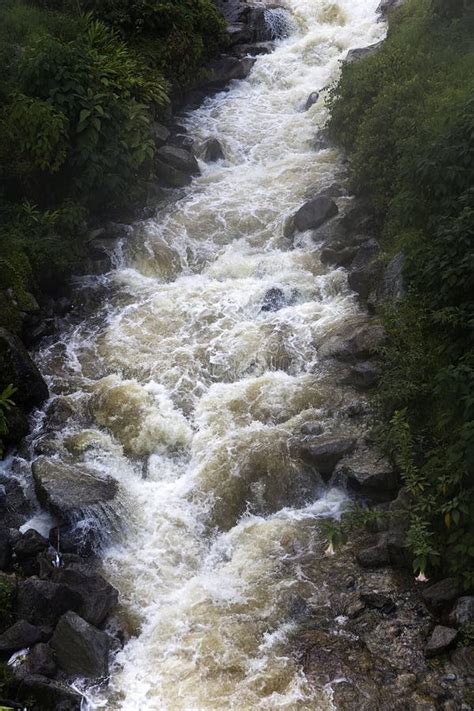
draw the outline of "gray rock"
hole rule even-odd
[[[116,605],[118,601],[118,591],[111,585],[99,574],[79,571],[71,568],[60,568],[54,570],[51,577],[52,581],[66,586],[77,595],[80,600],[80,604],[75,608],[79,615],[88,622],[93,625],[98,626],[103,622],[109,613]]]
[[[391,594],[387,592],[374,591],[360,592],[360,600],[368,607],[379,610],[387,614],[394,612],[397,606]]]
[[[318,101],[319,97],[319,92],[315,91],[308,96],[304,106],[304,111],[307,111]]]
[[[50,637],[52,630],[46,627],[33,625],[25,620],[19,620],[0,635],[0,653],[11,654],[16,651],[29,647],[39,642],[43,642]]]
[[[350,265],[354,258],[356,251],[356,247],[347,246],[339,248],[330,246],[326,246],[321,249],[320,258],[322,263],[325,264],[347,267]]]
[[[83,698],[80,693],[74,690],[67,684],[58,680],[53,680],[41,675],[24,673],[21,667],[19,671],[15,670],[14,673],[20,683],[15,697],[29,704],[34,698],[35,704],[33,708],[46,711],[79,711],[82,707]]]
[[[350,49],[344,61],[344,64],[352,64],[362,59],[373,55],[379,51],[383,44],[383,41],[381,41],[365,47],[361,48]]]
[[[192,181],[192,176],[188,173],[186,173],[158,159],[155,159],[155,170],[156,176],[160,183],[167,187],[176,188],[181,188],[189,185]]]
[[[327,129],[320,129],[316,135],[313,143],[313,147],[315,151],[325,150],[331,148],[332,144],[329,137]]]
[[[34,557],[39,553],[47,549],[49,544],[47,540],[34,529],[28,529],[13,546],[13,551],[16,559],[20,561],[30,557]]]
[[[310,421],[305,423],[301,426],[300,431],[303,435],[310,436],[316,436],[322,434],[324,429],[320,422],[316,421]]]
[[[198,175],[200,172],[198,164],[193,154],[187,148],[170,145],[165,145],[158,149],[156,153],[156,157],[160,163],[164,163],[183,173],[190,175]]]
[[[312,465],[314,465],[323,478],[327,479],[332,473],[337,463],[354,449],[356,440],[352,438],[331,438],[323,441],[319,438],[315,443],[303,441],[300,444],[300,454],[303,459]]]
[[[474,621],[474,596],[463,596],[458,599],[449,616],[450,623],[456,626],[461,626]]]
[[[214,162],[219,160],[224,159],[224,152],[221,144],[217,138],[209,138],[205,143],[203,147],[203,159],[207,162]]]
[[[47,386],[38,369],[19,338],[3,328],[0,328],[0,365],[3,387],[10,383],[14,384],[17,389],[12,398],[18,406],[28,409],[41,404],[49,395]]]
[[[74,406],[70,399],[61,395],[56,397],[51,401],[46,410],[46,414],[48,419],[48,429],[62,429],[69,419],[75,415],[76,411]]]
[[[74,511],[83,511],[112,500],[116,494],[118,489],[117,482],[110,477],[101,478],[84,466],[67,464],[51,458],[40,457],[32,464],[32,469],[36,492],[39,500],[46,509],[59,517],[66,516]]]
[[[440,611],[455,600],[460,592],[459,584],[457,582],[455,578],[446,578],[432,585],[423,589],[422,595],[428,607],[436,611]]]
[[[170,133],[169,129],[165,126],[155,121],[151,126],[151,133],[156,145],[160,146],[164,145],[169,138],[170,137]]]
[[[22,525],[30,515],[31,511],[31,507],[30,503],[25,495],[23,488],[18,480],[12,476],[2,474],[0,477],[0,519],[5,527],[16,528]]]
[[[389,564],[390,560],[388,551],[386,537],[382,535],[379,541],[376,545],[361,550],[356,553],[356,559],[360,566],[364,568],[376,568],[383,567]]]
[[[49,645],[44,643],[38,643],[29,652],[26,663],[29,674],[40,675],[47,677],[54,677],[57,670],[57,666],[53,651]]]
[[[388,531],[386,535],[387,547],[391,565],[412,570],[413,554],[407,542],[407,532],[409,527],[410,521],[409,509],[411,504],[411,497],[404,487],[399,492],[397,498],[389,505],[389,524]]]
[[[380,501],[393,499],[399,484],[398,477],[387,459],[370,450],[364,450],[357,453],[342,464],[340,470],[347,482],[347,486],[361,495],[368,498]]]
[[[207,72],[207,83],[211,86],[218,87],[223,86],[233,80],[241,80],[246,78],[250,72],[256,60],[250,57],[241,58],[229,56],[221,56],[220,58],[213,60],[206,66]]]
[[[10,562],[11,558],[12,543],[9,528],[2,526],[0,528],[0,570],[3,570],[7,568]]]
[[[293,220],[293,228],[301,232],[312,229],[316,229],[333,217],[338,213],[338,208],[335,202],[330,198],[324,195],[320,195],[305,203],[295,214]]]
[[[54,625],[61,616],[68,610],[74,610],[79,608],[82,602],[81,596],[75,591],[64,585],[33,577],[19,582],[15,610],[18,618],[25,620],[33,624],[42,625]]]
[[[381,267],[377,259],[380,249],[378,243],[374,240],[369,240],[358,248],[351,264],[348,279],[349,286],[363,299],[367,299],[370,293],[377,288]]]
[[[377,13],[381,15],[385,19],[391,11],[396,9],[402,6],[405,0],[382,0],[377,8]]]
[[[73,612],[67,612],[59,620],[51,641],[51,645],[55,653],[58,664],[66,673],[89,678],[95,678],[107,676],[108,670],[109,639],[107,634],[98,630]]]
[[[447,651],[456,642],[458,635],[458,630],[440,625],[437,625],[434,629],[430,638],[425,648],[425,653],[427,657],[432,657]]]
[[[403,274],[404,262],[404,253],[400,252],[393,257],[385,268],[379,290],[379,298],[383,300],[398,301],[405,295],[405,287]]]
[[[237,56],[241,57],[245,57],[249,56],[251,57],[268,54],[272,52],[274,48],[274,41],[265,41],[263,42],[246,43],[240,44],[234,48],[234,52]]]
[[[364,391],[374,387],[377,383],[380,375],[380,367],[376,362],[370,361],[365,361],[351,367],[347,376],[343,378],[341,382],[344,384],[350,385],[360,391]]]
[[[386,340],[386,334],[382,326],[373,322],[360,325],[346,325],[341,333],[330,337],[326,342],[322,344],[319,350],[319,355],[320,359],[330,358],[332,357],[344,362],[356,362],[359,360],[368,360],[378,354],[379,350]]]
[[[282,308],[286,305],[286,301],[285,296],[283,290],[277,287],[272,287],[265,293],[261,309],[261,311],[267,312],[268,311],[277,311]]]

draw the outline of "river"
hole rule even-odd
[[[74,412],[56,448],[120,482],[122,537],[104,545],[104,572],[121,593],[122,615],[133,635],[114,659],[109,688],[88,690],[89,707],[134,711],[186,711],[272,709],[331,709],[331,689],[312,689],[291,653],[291,639],[299,628],[298,605],[313,595],[315,583],[305,576],[303,563],[313,552],[320,517],[339,514],[347,497],[343,491],[314,485],[291,455],[291,440],[305,422],[318,420],[328,432],[337,429],[338,388],[318,359],[318,346],[343,323],[358,317],[360,307],[347,286],[345,270],[324,267],[310,233],[284,238],[284,223],[305,200],[336,182],[343,167],[335,149],[314,150],[315,136],[328,117],[323,95],[308,111],[302,111],[308,95],[335,81],[347,50],[381,40],[386,29],[376,15],[377,0],[287,0],[293,23],[289,38],[278,41],[272,54],[259,56],[248,78],[211,98],[185,118],[186,129],[197,145],[209,137],[217,137],[224,147],[225,161],[201,165],[202,175],[182,192],[172,194],[153,219],[134,225],[114,271],[100,280],[104,302],[84,323],[73,325],[59,343],[45,348],[38,359],[54,393],[66,397]],[[269,289],[278,290],[279,309],[261,310]],[[349,201],[338,197],[340,210]]]

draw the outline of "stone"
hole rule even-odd
[[[54,625],[65,611],[78,609],[82,603],[81,596],[74,590],[65,585],[33,577],[19,582],[18,587],[15,610],[17,617],[36,625]]]
[[[343,331],[328,338],[319,348],[319,355],[320,359],[331,358],[335,358],[343,362],[354,363],[361,360],[369,360],[378,354],[380,349],[386,341],[387,336],[384,329],[381,325],[374,322],[356,325],[348,325],[344,327]]]
[[[455,629],[447,627],[438,624],[434,629],[429,640],[425,648],[425,653],[427,657],[433,657],[446,651],[453,646],[457,639],[458,635],[458,631]]]
[[[68,420],[75,415],[76,410],[72,401],[66,397],[61,395],[54,398],[48,406],[46,410],[48,429],[60,430],[63,429]]]
[[[248,56],[253,57],[268,54],[272,52],[274,48],[274,41],[261,41],[263,42],[246,43],[240,44],[234,48],[234,53],[239,57],[246,57]]]
[[[354,438],[345,438],[331,438],[323,441],[309,442],[304,441],[300,443],[300,453],[303,459],[314,466],[324,479],[329,478],[339,460],[351,452],[354,448],[356,442]]]
[[[57,625],[51,641],[51,645],[56,655],[58,665],[68,674],[91,678],[105,677],[108,672],[109,639],[107,634],[98,630],[73,612],[68,612],[62,616]]]
[[[45,538],[34,529],[28,529],[15,544],[13,547],[13,552],[17,560],[21,561],[27,558],[34,557],[39,553],[47,549],[49,544]]]
[[[52,629],[42,626],[33,625],[25,620],[19,620],[11,626],[0,635],[0,653],[7,654],[11,654],[18,650],[30,647],[35,644],[47,640],[52,633]]]
[[[387,300],[395,302],[399,301],[404,295],[406,290],[404,281],[403,272],[405,260],[403,252],[399,252],[388,263],[384,270],[378,295],[381,300]]]
[[[29,653],[26,661],[26,665],[29,673],[35,675],[41,675],[47,677],[54,677],[57,670],[57,665],[55,660],[53,651],[49,645],[44,643],[40,643],[33,646]]]
[[[343,378],[341,382],[351,386],[361,391],[366,391],[376,386],[380,375],[380,367],[375,361],[366,361],[355,365],[350,368],[348,375]]]
[[[225,158],[224,152],[221,144],[218,139],[214,138],[210,138],[204,143],[203,150],[203,159],[207,162],[214,162]]]
[[[377,8],[377,13],[381,15],[383,19],[386,19],[388,15],[391,11],[401,7],[405,0],[382,0]]]
[[[352,457],[345,461],[340,470],[346,481],[349,488],[363,496],[380,501],[393,499],[398,488],[399,482],[398,477],[388,460],[372,450],[361,450]]]
[[[99,478],[96,474],[83,465],[73,465],[50,458],[40,457],[33,462],[32,469],[36,493],[41,504],[52,513],[60,517],[66,516],[72,512],[83,511],[95,506],[104,504],[114,498],[118,489],[117,482],[110,477]]]
[[[364,568],[378,568],[386,566],[390,563],[390,560],[387,545],[386,537],[382,536],[379,542],[375,545],[361,550],[356,553],[356,559],[360,566]]]
[[[320,422],[316,421],[310,421],[305,423],[301,426],[300,431],[303,435],[308,436],[316,436],[321,435],[324,429]]]
[[[370,293],[376,289],[381,268],[377,259],[380,249],[378,243],[374,240],[370,240],[363,244],[359,247],[351,264],[348,279],[349,286],[363,299],[367,299]]]
[[[474,646],[458,647],[451,652],[450,658],[455,667],[457,672],[466,676],[472,677],[474,668]]]
[[[19,674],[15,674],[18,678],[18,688],[16,694],[17,698],[29,704],[33,698],[35,703],[32,709],[43,711],[81,711],[83,700],[82,694],[74,690],[67,684],[57,680],[53,680],[41,675],[20,672]]]
[[[167,127],[157,122],[153,122],[151,126],[151,134],[156,145],[160,146],[164,145],[170,136],[170,132]]]
[[[3,328],[0,328],[0,370],[2,377],[0,384],[2,388],[11,383],[17,388],[13,396],[15,404],[28,410],[41,404],[47,399],[49,394],[47,386],[37,367],[19,338]]]
[[[319,92],[315,91],[313,91],[308,97],[305,103],[304,107],[304,111],[307,111],[318,101],[319,97]]]
[[[313,149],[316,151],[326,150],[332,147],[332,144],[329,137],[327,129],[320,129],[317,133],[313,142]]]
[[[350,619],[353,619],[359,616],[365,608],[365,604],[361,601],[362,600],[358,597],[348,602],[344,610],[345,615]]]
[[[455,578],[445,578],[423,589],[421,594],[428,607],[438,612],[454,601],[458,596],[460,592],[459,584],[457,582]]]
[[[247,57],[241,58],[223,55],[219,58],[213,60],[206,65],[207,75],[207,82],[210,86],[219,87],[223,86],[233,80],[241,80],[246,78],[250,72],[255,62],[255,58]]]
[[[293,220],[293,228],[301,232],[313,229],[316,229],[333,217],[338,213],[338,208],[335,202],[330,198],[323,195],[319,195],[305,203],[295,214]]]
[[[156,151],[156,156],[160,163],[164,163],[188,175],[199,175],[200,172],[198,164],[194,156],[191,151],[185,148],[171,145],[164,145]]]
[[[157,179],[164,185],[167,187],[176,188],[181,188],[189,185],[192,181],[192,176],[189,174],[175,168],[169,164],[155,158],[155,171]]]
[[[9,566],[11,558],[12,543],[11,542],[11,536],[10,532],[8,528],[0,525],[0,570],[5,570]]]
[[[348,52],[344,61],[344,64],[351,64],[361,60],[362,59],[373,55],[378,52],[381,47],[382,47],[383,41],[379,41],[381,42],[374,43],[366,47],[352,49]]]
[[[377,591],[369,591],[365,592],[360,592],[360,600],[368,607],[377,609],[386,614],[390,614],[396,610],[397,606],[395,602],[389,593]]]
[[[449,622],[456,626],[462,626],[474,621],[474,596],[463,596],[459,597],[449,615]]]
[[[387,533],[387,547],[390,564],[395,567],[408,569],[411,570],[412,568],[413,555],[407,541],[407,537],[406,532],[399,529],[390,529]]]
[[[64,585],[77,594],[80,602],[76,609],[79,615],[88,622],[93,625],[98,626],[103,622],[109,613],[116,605],[118,601],[118,591],[104,579],[101,575],[94,573],[80,571],[70,568],[58,568],[53,571],[51,578],[53,582]]]
[[[320,256],[321,262],[325,264],[348,267],[354,259],[356,248],[351,246],[337,247],[326,246],[321,249]]]
[[[267,312],[268,311],[277,311],[287,305],[285,297],[283,290],[277,287],[273,287],[268,289],[264,296],[261,311]]]

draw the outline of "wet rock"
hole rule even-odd
[[[82,602],[81,597],[75,590],[71,590],[68,586],[33,577],[19,582],[15,609],[17,617],[33,624],[44,625],[54,625],[65,611],[78,609]]]
[[[287,305],[284,293],[280,288],[276,287],[272,287],[265,293],[262,304],[261,311],[277,311]]]
[[[474,621],[474,596],[461,596],[456,602],[449,616],[449,622],[456,626],[461,626]]]
[[[454,601],[460,592],[459,584],[457,582],[455,578],[446,578],[432,585],[423,589],[422,596],[429,608],[438,612]]]
[[[400,7],[401,7],[405,0],[382,0],[377,8],[377,13],[381,15],[385,19],[391,11]]]
[[[319,350],[319,355],[321,359],[333,357],[344,362],[355,362],[359,360],[369,360],[375,356],[386,340],[386,333],[382,326],[373,322],[366,324],[346,327],[341,334],[330,337],[326,342],[322,344]]]
[[[101,575],[93,573],[79,571],[69,568],[60,568],[53,571],[51,578],[53,582],[67,586],[72,591],[77,594],[80,602],[76,609],[79,615],[90,624],[98,626],[103,622],[109,613],[116,605],[118,601],[118,591],[104,579]]]
[[[62,429],[71,417],[73,417],[76,411],[73,404],[70,399],[64,396],[58,396],[51,401],[46,410],[46,415],[48,419],[48,429]]]
[[[44,626],[37,626],[30,623],[25,620],[19,620],[0,635],[0,653],[11,654],[18,650],[30,647],[39,642],[43,642],[49,638],[52,633],[52,629]]]
[[[399,301],[405,295],[405,287],[403,273],[405,259],[403,253],[399,251],[390,261],[387,265],[384,270],[378,295],[381,300]]]
[[[13,547],[13,551],[16,559],[20,561],[35,556],[39,553],[47,549],[49,542],[34,529],[28,529],[15,544]]]
[[[348,279],[349,286],[363,299],[367,299],[370,293],[376,289],[381,268],[377,260],[380,249],[378,243],[374,240],[370,240],[359,247],[351,264]]]
[[[338,213],[338,209],[336,203],[330,198],[324,195],[320,195],[305,203],[295,214],[292,221],[292,228],[301,232],[317,228],[333,217]]]
[[[247,23],[241,22],[234,22],[228,24],[227,29],[229,40],[229,46],[239,45],[243,43],[250,43],[252,40],[252,35]]]
[[[207,162],[214,162],[225,158],[224,153],[222,146],[220,142],[217,138],[209,138],[205,143],[203,147],[203,159]]]
[[[329,478],[339,460],[351,452],[354,448],[356,441],[352,438],[332,438],[324,441],[317,441],[316,443],[302,442],[300,446],[300,453],[303,459],[309,463],[315,466],[318,471],[325,479]]]
[[[319,92],[315,91],[308,96],[304,106],[304,111],[307,111],[318,101],[319,97]]]
[[[41,675],[47,677],[54,677],[57,670],[57,666],[53,651],[49,645],[44,643],[38,643],[29,652],[26,663],[27,669],[30,674],[37,675]]]
[[[328,246],[322,248],[320,255],[321,262],[325,264],[348,267],[354,259],[356,248],[351,246],[339,247],[341,248]]]
[[[356,559],[360,566],[364,568],[377,568],[386,566],[390,563],[390,559],[388,551],[386,537],[382,536],[376,545],[360,550],[356,553]]]
[[[274,48],[274,41],[265,41],[263,42],[246,43],[240,44],[234,48],[234,52],[237,56],[241,57],[245,57],[249,56],[251,57],[268,54],[272,52]]]
[[[2,375],[2,388],[11,383],[17,388],[13,396],[14,402],[22,408],[29,409],[42,403],[48,396],[48,388],[38,369],[19,338],[3,328],[0,328],[0,371]]]
[[[348,602],[344,610],[345,615],[350,619],[354,619],[365,609],[365,605],[359,597],[356,598]]]
[[[184,148],[170,145],[167,145],[160,148],[156,153],[159,160],[167,164],[184,173],[191,175],[198,175],[200,172],[196,159],[190,151]]]
[[[344,64],[350,64],[354,63],[374,54],[382,47],[383,41],[381,41],[365,47],[352,49],[350,49],[344,61]]]
[[[250,72],[256,60],[250,57],[239,58],[230,56],[223,56],[218,59],[213,60],[206,66],[207,72],[207,83],[212,86],[220,87],[234,80],[241,80],[246,78]]]
[[[447,651],[456,642],[458,635],[458,630],[439,625],[434,628],[434,629],[430,638],[425,648],[425,653],[427,657],[432,657]]]
[[[378,364],[372,361],[367,361],[352,366],[348,374],[341,382],[351,386],[361,391],[365,391],[372,388],[377,384],[380,374],[380,368]]]
[[[468,676],[472,678],[474,667],[474,646],[469,646],[467,647],[460,647],[454,650],[451,654],[451,660],[455,667],[458,673]]]
[[[301,426],[300,431],[303,435],[308,436],[316,436],[322,434],[324,429],[320,422],[316,421],[310,421],[305,423]]]
[[[157,146],[163,146],[170,137],[170,133],[169,129],[165,126],[157,122],[153,122],[151,126],[151,133],[154,141]]]
[[[108,671],[109,638],[107,634],[98,630],[73,612],[67,612],[59,620],[51,641],[51,645],[55,653],[58,664],[64,671],[70,674],[90,678],[106,677]]]
[[[329,137],[327,129],[320,129],[316,135],[313,144],[313,149],[316,151],[325,150],[331,148],[332,144]]]
[[[347,461],[344,462],[339,471],[346,479],[348,487],[365,497],[380,501],[393,499],[398,488],[399,483],[397,475],[386,458],[380,457],[377,453],[370,450],[359,452]]]
[[[3,570],[7,568],[10,562],[11,558],[12,544],[11,535],[9,529],[1,525],[0,530],[0,570]]]
[[[389,593],[377,591],[369,591],[365,592],[360,592],[360,600],[368,607],[379,610],[385,614],[390,614],[396,610],[397,606],[393,598]]]
[[[26,674],[23,672],[18,673],[14,672],[18,679],[17,698],[29,704],[33,698],[35,702],[33,709],[61,711],[80,711],[83,699],[82,696],[68,685],[58,680],[53,680],[41,675]]]
[[[103,504],[114,498],[118,489],[117,482],[110,477],[99,478],[95,473],[83,466],[67,464],[47,457],[41,457],[33,462],[32,469],[36,492],[39,500],[46,509],[58,516],[67,516],[70,512],[84,510],[99,504]]]

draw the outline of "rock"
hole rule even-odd
[[[318,101],[319,97],[319,92],[315,91],[308,96],[304,106],[304,111],[307,111]]]
[[[61,317],[65,315],[70,312],[73,307],[73,303],[72,303],[71,299],[65,296],[63,296],[54,300],[53,305],[53,310],[54,314]]]
[[[385,19],[391,11],[400,7],[401,7],[405,0],[382,0],[377,8],[377,13],[381,15]]]
[[[0,328],[0,363],[1,381],[0,385],[2,389],[12,383],[17,389],[12,398],[17,405],[28,410],[39,405],[47,399],[49,394],[47,386],[38,369],[29,355],[19,338],[3,328]]]
[[[370,293],[376,289],[381,268],[377,260],[380,249],[378,243],[374,240],[370,240],[359,247],[351,264],[348,279],[349,286],[363,299],[367,299]]]
[[[90,624],[97,626],[101,624],[118,601],[118,591],[111,585],[99,574],[79,571],[69,568],[60,568],[54,570],[51,577],[52,582],[64,585],[77,594],[80,602],[76,609],[79,615]]]
[[[458,636],[458,630],[440,625],[437,625],[434,629],[430,638],[425,648],[425,653],[427,657],[432,657],[444,652],[453,646]]]
[[[214,162],[225,158],[223,149],[221,144],[218,139],[214,138],[209,138],[205,143],[203,147],[203,159],[207,162]]]
[[[317,443],[301,442],[300,447],[300,453],[303,459],[309,463],[315,466],[318,471],[325,479],[329,478],[340,459],[350,453],[354,448],[356,441],[352,438],[332,438],[324,441],[317,441]]]
[[[167,187],[176,188],[181,188],[189,185],[192,181],[192,176],[179,170],[168,164],[159,160],[155,160],[155,172],[158,180]]]
[[[365,361],[351,367],[347,376],[343,378],[341,382],[351,386],[361,391],[364,391],[374,387],[377,383],[380,375],[380,368],[378,364],[372,361]]]
[[[350,601],[349,601],[344,610],[345,615],[350,619],[356,618],[365,608],[365,604],[361,601],[359,597]]]
[[[0,529],[0,570],[6,569],[10,564],[12,545],[10,532],[8,528],[1,526]]]
[[[70,418],[74,416],[76,412],[75,408],[71,400],[64,396],[61,395],[54,398],[48,406],[46,410],[48,429],[61,430],[63,428]]]
[[[400,252],[393,257],[385,268],[380,286],[378,295],[381,300],[399,301],[405,295],[405,287],[403,273],[405,259],[403,253]]]
[[[327,129],[320,129],[316,135],[313,143],[313,147],[315,151],[325,150],[331,148],[332,144],[329,137]]]
[[[350,265],[354,258],[356,251],[356,247],[346,246],[341,248],[326,246],[321,249],[320,255],[321,263],[326,264],[347,267]]]
[[[338,213],[338,209],[336,203],[330,198],[324,195],[320,195],[305,203],[295,214],[293,220],[293,228],[301,232],[312,229],[316,229],[333,217]]]
[[[170,145],[160,147],[156,153],[157,158],[161,161],[184,173],[191,175],[198,175],[200,172],[198,164],[193,154],[188,150],[184,148]]]
[[[239,58],[225,55],[215,59],[206,65],[207,73],[207,83],[211,86],[220,87],[234,80],[241,80],[246,78],[250,72],[256,60],[250,57]]]
[[[321,434],[324,430],[324,429],[320,422],[314,421],[310,421],[305,423],[301,426],[300,431],[303,435],[312,436],[316,436]]]
[[[344,64],[351,64],[374,54],[382,47],[383,41],[381,41],[365,47],[361,48],[350,49],[344,61]]]
[[[19,561],[35,556],[39,553],[47,549],[49,544],[47,540],[34,529],[28,529],[15,544],[13,547],[14,554]]]
[[[160,146],[164,145],[170,136],[170,132],[167,127],[157,122],[153,122],[151,126],[151,134],[156,145]]]
[[[243,43],[248,43],[252,41],[252,35],[250,30],[247,24],[243,22],[234,22],[228,24],[227,28],[227,32],[229,37],[229,46],[239,45]]]
[[[360,325],[351,325],[346,327],[342,333],[330,337],[326,342],[322,344],[319,350],[319,357],[322,359],[333,357],[344,362],[355,362],[359,360],[368,360],[377,355],[379,350],[386,340],[386,334],[382,326],[376,323],[372,322]]]
[[[349,488],[363,496],[380,501],[393,499],[399,484],[398,477],[393,468],[385,457],[381,457],[371,450],[362,450],[341,465],[339,475],[343,475]]]
[[[405,488],[401,488],[396,499],[390,503],[389,510],[389,525],[386,537],[388,551],[391,565],[412,570],[413,555],[407,542],[407,533],[410,522],[410,518],[409,509],[411,505],[411,497]]]
[[[451,655],[451,660],[455,667],[458,673],[471,677],[473,676],[474,664],[474,646],[469,646],[467,647],[459,647],[452,651]]]
[[[364,568],[376,568],[383,567],[389,564],[390,560],[387,545],[386,537],[382,536],[379,542],[375,545],[361,550],[356,553],[356,559],[360,566]]]
[[[30,674],[37,675],[41,675],[47,677],[54,677],[57,671],[57,667],[53,651],[49,645],[44,643],[38,643],[29,652],[26,663],[27,669]]]
[[[461,626],[470,623],[474,621],[474,596],[463,596],[459,597],[449,616],[449,622],[456,626]]]
[[[54,625],[65,611],[79,609],[82,603],[82,598],[75,590],[71,590],[68,586],[33,577],[19,582],[15,609],[17,617],[33,624],[43,625]]]
[[[68,685],[60,681],[48,679],[47,676],[28,674],[21,671],[17,676],[19,682],[16,697],[28,704],[34,699],[34,705],[31,709],[42,711],[79,711],[82,707],[83,697]]]
[[[47,640],[52,633],[52,629],[42,626],[35,626],[25,620],[19,620],[0,635],[0,653],[11,654],[18,650],[30,647],[35,644]]]
[[[32,469],[36,493],[41,504],[52,513],[60,517],[68,516],[71,512],[83,511],[95,506],[104,504],[114,498],[118,489],[117,482],[110,477],[100,478],[85,466],[67,464],[51,458],[40,457],[33,462]]]
[[[267,312],[268,311],[277,311],[287,305],[285,297],[283,290],[277,287],[272,287],[265,293],[262,304],[261,311]]]
[[[73,612],[67,612],[59,620],[51,641],[51,645],[55,653],[58,664],[66,673],[89,678],[105,677],[108,672],[109,639],[107,634],[98,630]]]
[[[360,592],[360,600],[368,607],[374,608],[379,610],[386,614],[390,614],[396,610],[397,606],[395,602],[388,592],[387,593],[376,591]]]
[[[0,518],[4,526],[10,528],[18,528],[25,522],[30,515],[31,511],[31,507],[29,502],[19,481],[12,476],[4,475],[0,475]]]
[[[265,41],[263,42],[245,43],[237,45],[234,49],[234,53],[239,57],[245,57],[249,56],[252,57],[271,53],[274,48],[274,41]]]
[[[429,608],[438,612],[454,601],[461,591],[455,578],[446,578],[432,585],[423,589],[421,594]]]

